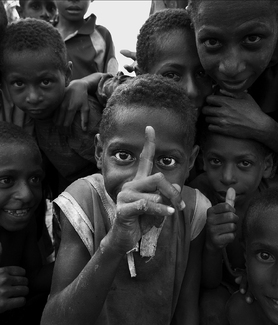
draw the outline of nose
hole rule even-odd
[[[240,55],[240,51],[237,48],[233,47],[229,47],[226,52],[223,56],[220,62],[219,67],[219,71],[228,77],[234,77],[245,70],[245,63],[244,58]]]
[[[198,87],[195,81],[194,82],[194,77],[190,75],[191,76],[188,76],[184,86],[186,95],[187,95],[190,100],[193,104],[193,105],[197,107],[201,107],[203,103],[203,99],[202,96],[200,96]]]
[[[228,186],[236,183],[236,177],[235,172],[233,166],[229,164],[230,165],[224,165],[222,172],[222,177],[221,181],[224,185]]]
[[[17,200],[19,200],[25,203],[30,202],[34,197],[32,190],[30,188],[29,184],[25,181],[20,181],[16,189],[16,191],[14,197]]]
[[[49,20],[50,19],[50,15],[46,8],[43,8],[40,16],[42,18],[40,19]]]
[[[26,100],[29,104],[36,104],[42,101],[42,95],[41,95],[39,90],[36,87],[32,86],[28,88],[28,94]]]

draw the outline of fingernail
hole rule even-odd
[[[167,209],[168,213],[173,214],[175,211],[176,210],[172,207],[167,207]]]
[[[245,294],[245,290],[244,289],[240,289],[240,293],[243,294]]]
[[[179,209],[182,210],[186,207],[186,205],[184,201],[180,201],[182,202],[179,204]]]

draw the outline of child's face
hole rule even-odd
[[[250,0],[240,1],[236,0],[228,1],[221,1],[207,0],[202,1],[198,9],[198,16],[194,22],[194,26],[199,56],[203,66],[207,73],[219,84],[221,88],[229,92],[240,92],[249,88],[258,77],[265,69],[271,58],[276,45],[277,37],[277,19],[268,0],[260,0],[254,1]]]
[[[17,231],[23,229],[30,221],[35,211],[39,204],[42,197],[42,190],[41,183],[43,176],[42,164],[41,159],[37,153],[33,153],[29,147],[21,144],[12,144],[8,143],[0,146],[0,226],[9,231]]]
[[[68,21],[78,21],[83,20],[83,18],[87,11],[91,2],[91,0],[80,0],[76,1],[70,0],[55,0],[58,9],[59,15]]]
[[[54,19],[57,12],[57,8],[55,3],[54,0],[28,0],[24,1],[24,7],[17,7],[17,10],[19,14],[20,18],[34,18],[44,20],[48,22],[53,22]]]
[[[139,161],[139,157],[143,148],[145,139],[145,130],[146,126],[151,126],[155,129],[156,138],[155,142],[156,150],[153,162],[153,167],[152,174],[159,172],[163,173],[169,182],[178,184],[182,187],[194,162],[198,149],[196,146],[192,152],[187,147],[182,130],[180,119],[173,114],[157,110],[150,112],[149,107],[142,107],[131,109],[123,109],[119,108],[120,111],[116,118],[116,125],[113,129],[113,136],[108,139],[103,144],[97,137],[96,151],[96,155],[98,162],[98,167],[102,169],[106,189],[112,199],[116,202],[116,198],[122,187],[125,183],[133,179],[137,171]]]
[[[271,322],[271,324],[278,324],[278,235],[277,231],[278,227],[278,207],[274,208],[268,208],[261,217],[262,222],[260,222],[258,226],[251,230],[246,242],[246,265],[248,277],[248,285],[265,315]]]
[[[263,177],[269,177],[271,172],[272,160],[271,155],[265,157],[251,140],[234,138],[218,134],[211,134],[204,145],[203,152],[204,167],[210,183],[214,190],[219,202],[224,202],[225,200],[226,193],[229,187],[233,187],[236,192],[236,203],[242,204],[254,194],[258,187]]]
[[[53,54],[50,49],[38,53],[31,51],[24,51],[20,53],[15,53],[4,57],[5,65],[4,80],[7,86],[14,104],[34,119],[45,119],[50,118],[61,103],[64,96],[66,84],[66,75],[58,69],[53,62]]]
[[[170,35],[167,32],[167,37],[160,36],[160,42],[156,45],[160,48],[159,53],[161,54],[157,56],[156,61],[149,71],[152,74],[159,74],[168,78],[174,79],[176,81],[183,87],[188,97],[196,107],[202,107],[206,98],[212,91],[212,85],[210,77],[205,73],[198,57],[197,51],[195,43],[195,38],[193,32],[190,31],[186,32],[182,32],[174,30]],[[161,37],[163,41],[161,46]]]

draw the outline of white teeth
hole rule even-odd
[[[25,210],[21,209],[23,210],[3,210],[6,212],[14,216],[20,216],[18,217],[24,216],[28,213],[29,209],[23,209]]]

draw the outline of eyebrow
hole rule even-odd
[[[254,29],[259,32],[261,30],[265,30],[265,29],[269,30],[269,26],[265,23],[252,20],[253,21],[248,22],[244,22],[241,26],[238,27],[238,33],[243,32],[253,31]],[[215,35],[223,35],[224,31],[219,27],[217,27],[213,25],[205,25],[200,29],[199,34],[206,33],[212,33]]]

